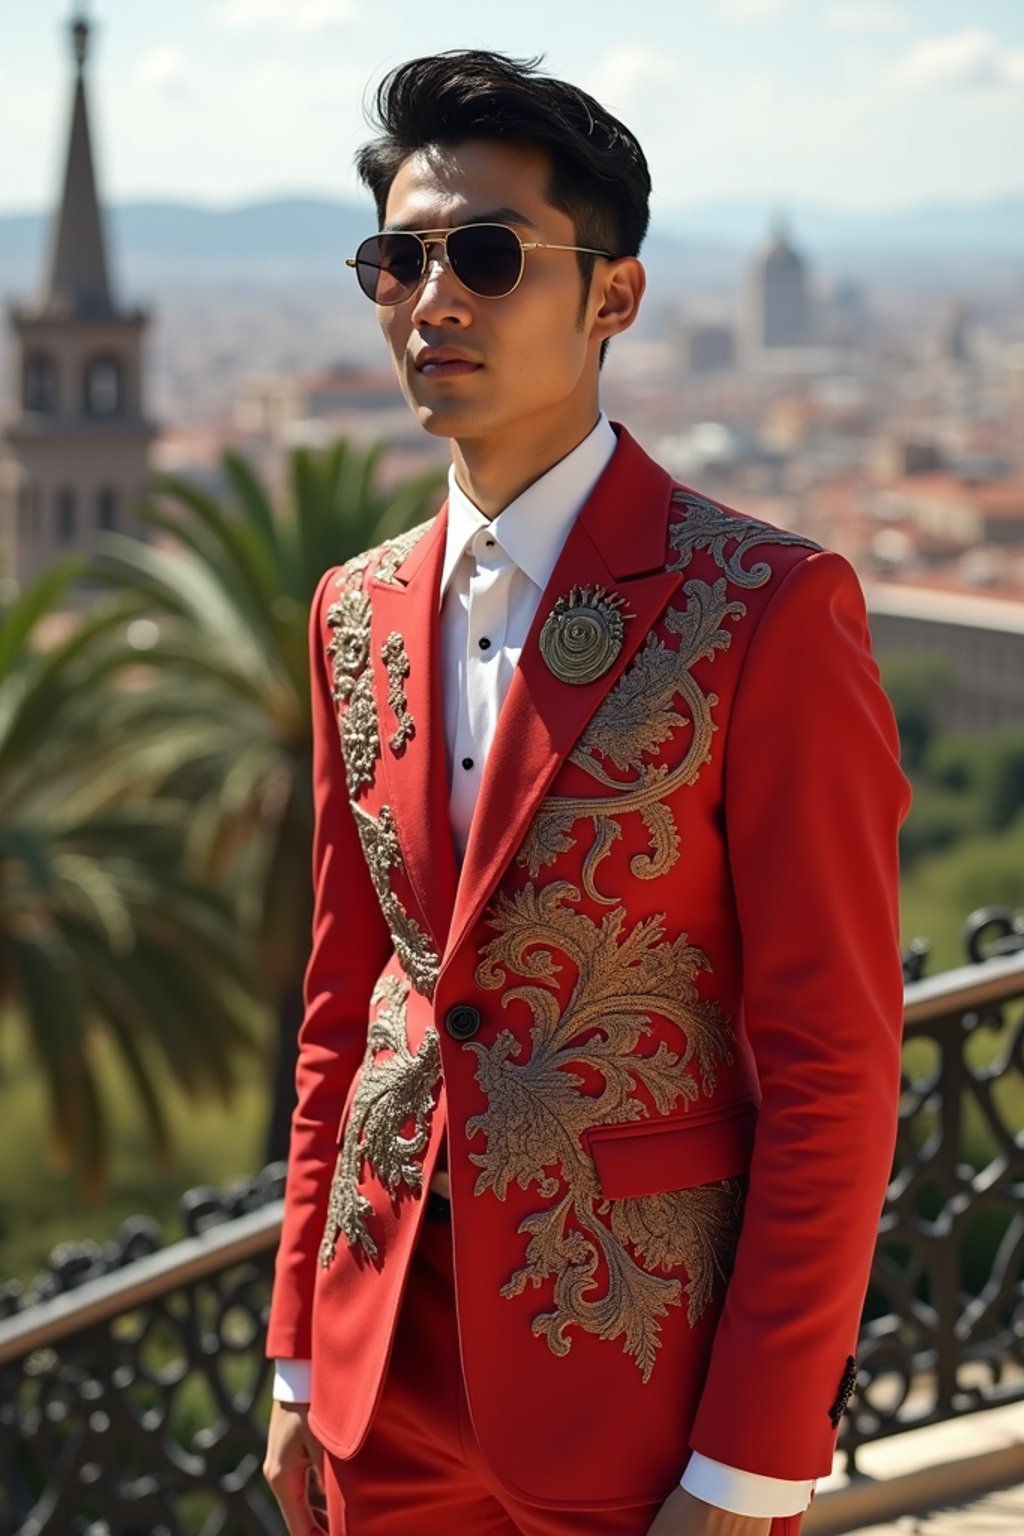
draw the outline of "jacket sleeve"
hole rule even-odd
[[[312,604],[309,627],[312,729],[312,771],[314,800],[312,944],[304,979],[304,1010],[296,1073],[297,1103],[292,1120],[283,1228],[277,1257],[266,1351],[272,1358],[309,1358],[311,1351],[311,1314],[318,1250],[325,1222],[329,1188],[337,1153],[337,1131],[347,1092],[364,1053],[371,991],[391,952],[391,942],[369,875],[350,807],[326,649],[330,636],[323,617],[326,590],[336,568],[322,577]]]
[[[692,1449],[729,1466],[780,1479],[811,1479],[828,1473],[856,1339],[894,1146],[899,1093],[902,987],[898,942],[898,829],[910,800],[899,765],[897,731],[872,658],[863,598],[854,572],[840,556],[823,551],[807,557],[789,571],[761,618],[739,681],[725,748],[726,833],[742,942],[744,1024],[763,1092],[742,1232],[691,1440]]]

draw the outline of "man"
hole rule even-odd
[[[286,1204],[267,1349],[279,1365],[265,1469],[294,1536],[314,1530],[306,1472],[321,1469],[333,1532],[353,1536],[751,1536],[796,1531],[852,1390],[857,1328],[894,1140],[902,993],[897,950],[896,832],[907,802],[891,713],[877,682],[857,579],[841,558],[679,487],[599,410],[602,350],[635,320],[645,281],[637,254],[647,225],[648,169],[633,135],[583,92],[497,54],[459,51],[398,68],[377,95],[381,134],[358,157],[383,231],[362,243],[352,265],[377,314],[404,395],[425,430],[452,439],[450,499],[434,521],[324,575],[312,607],[316,900]]]

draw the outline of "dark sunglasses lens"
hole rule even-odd
[[[470,225],[450,231],[447,244],[449,262],[456,278],[478,296],[501,297],[513,291],[521,276],[523,258],[522,247],[514,231],[497,225]]]
[[[362,242],[356,253],[356,275],[362,291],[376,304],[390,306],[406,301],[419,284],[423,271],[423,247],[414,235],[399,233],[372,236]]]

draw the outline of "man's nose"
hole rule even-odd
[[[430,325],[447,324],[465,325],[470,317],[468,292],[453,274],[443,247],[437,245],[429,247],[424,275],[413,307],[412,322]]]

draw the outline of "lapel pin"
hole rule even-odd
[[[558,598],[543,625],[539,639],[539,646],[544,662],[555,677],[565,683],[578,685],[593,682],[610,669],[621,651],[624,635],[624,616],[625,599],[616,594],[609,594],[603,587],[587,588],[573,587],[567,595]]]

